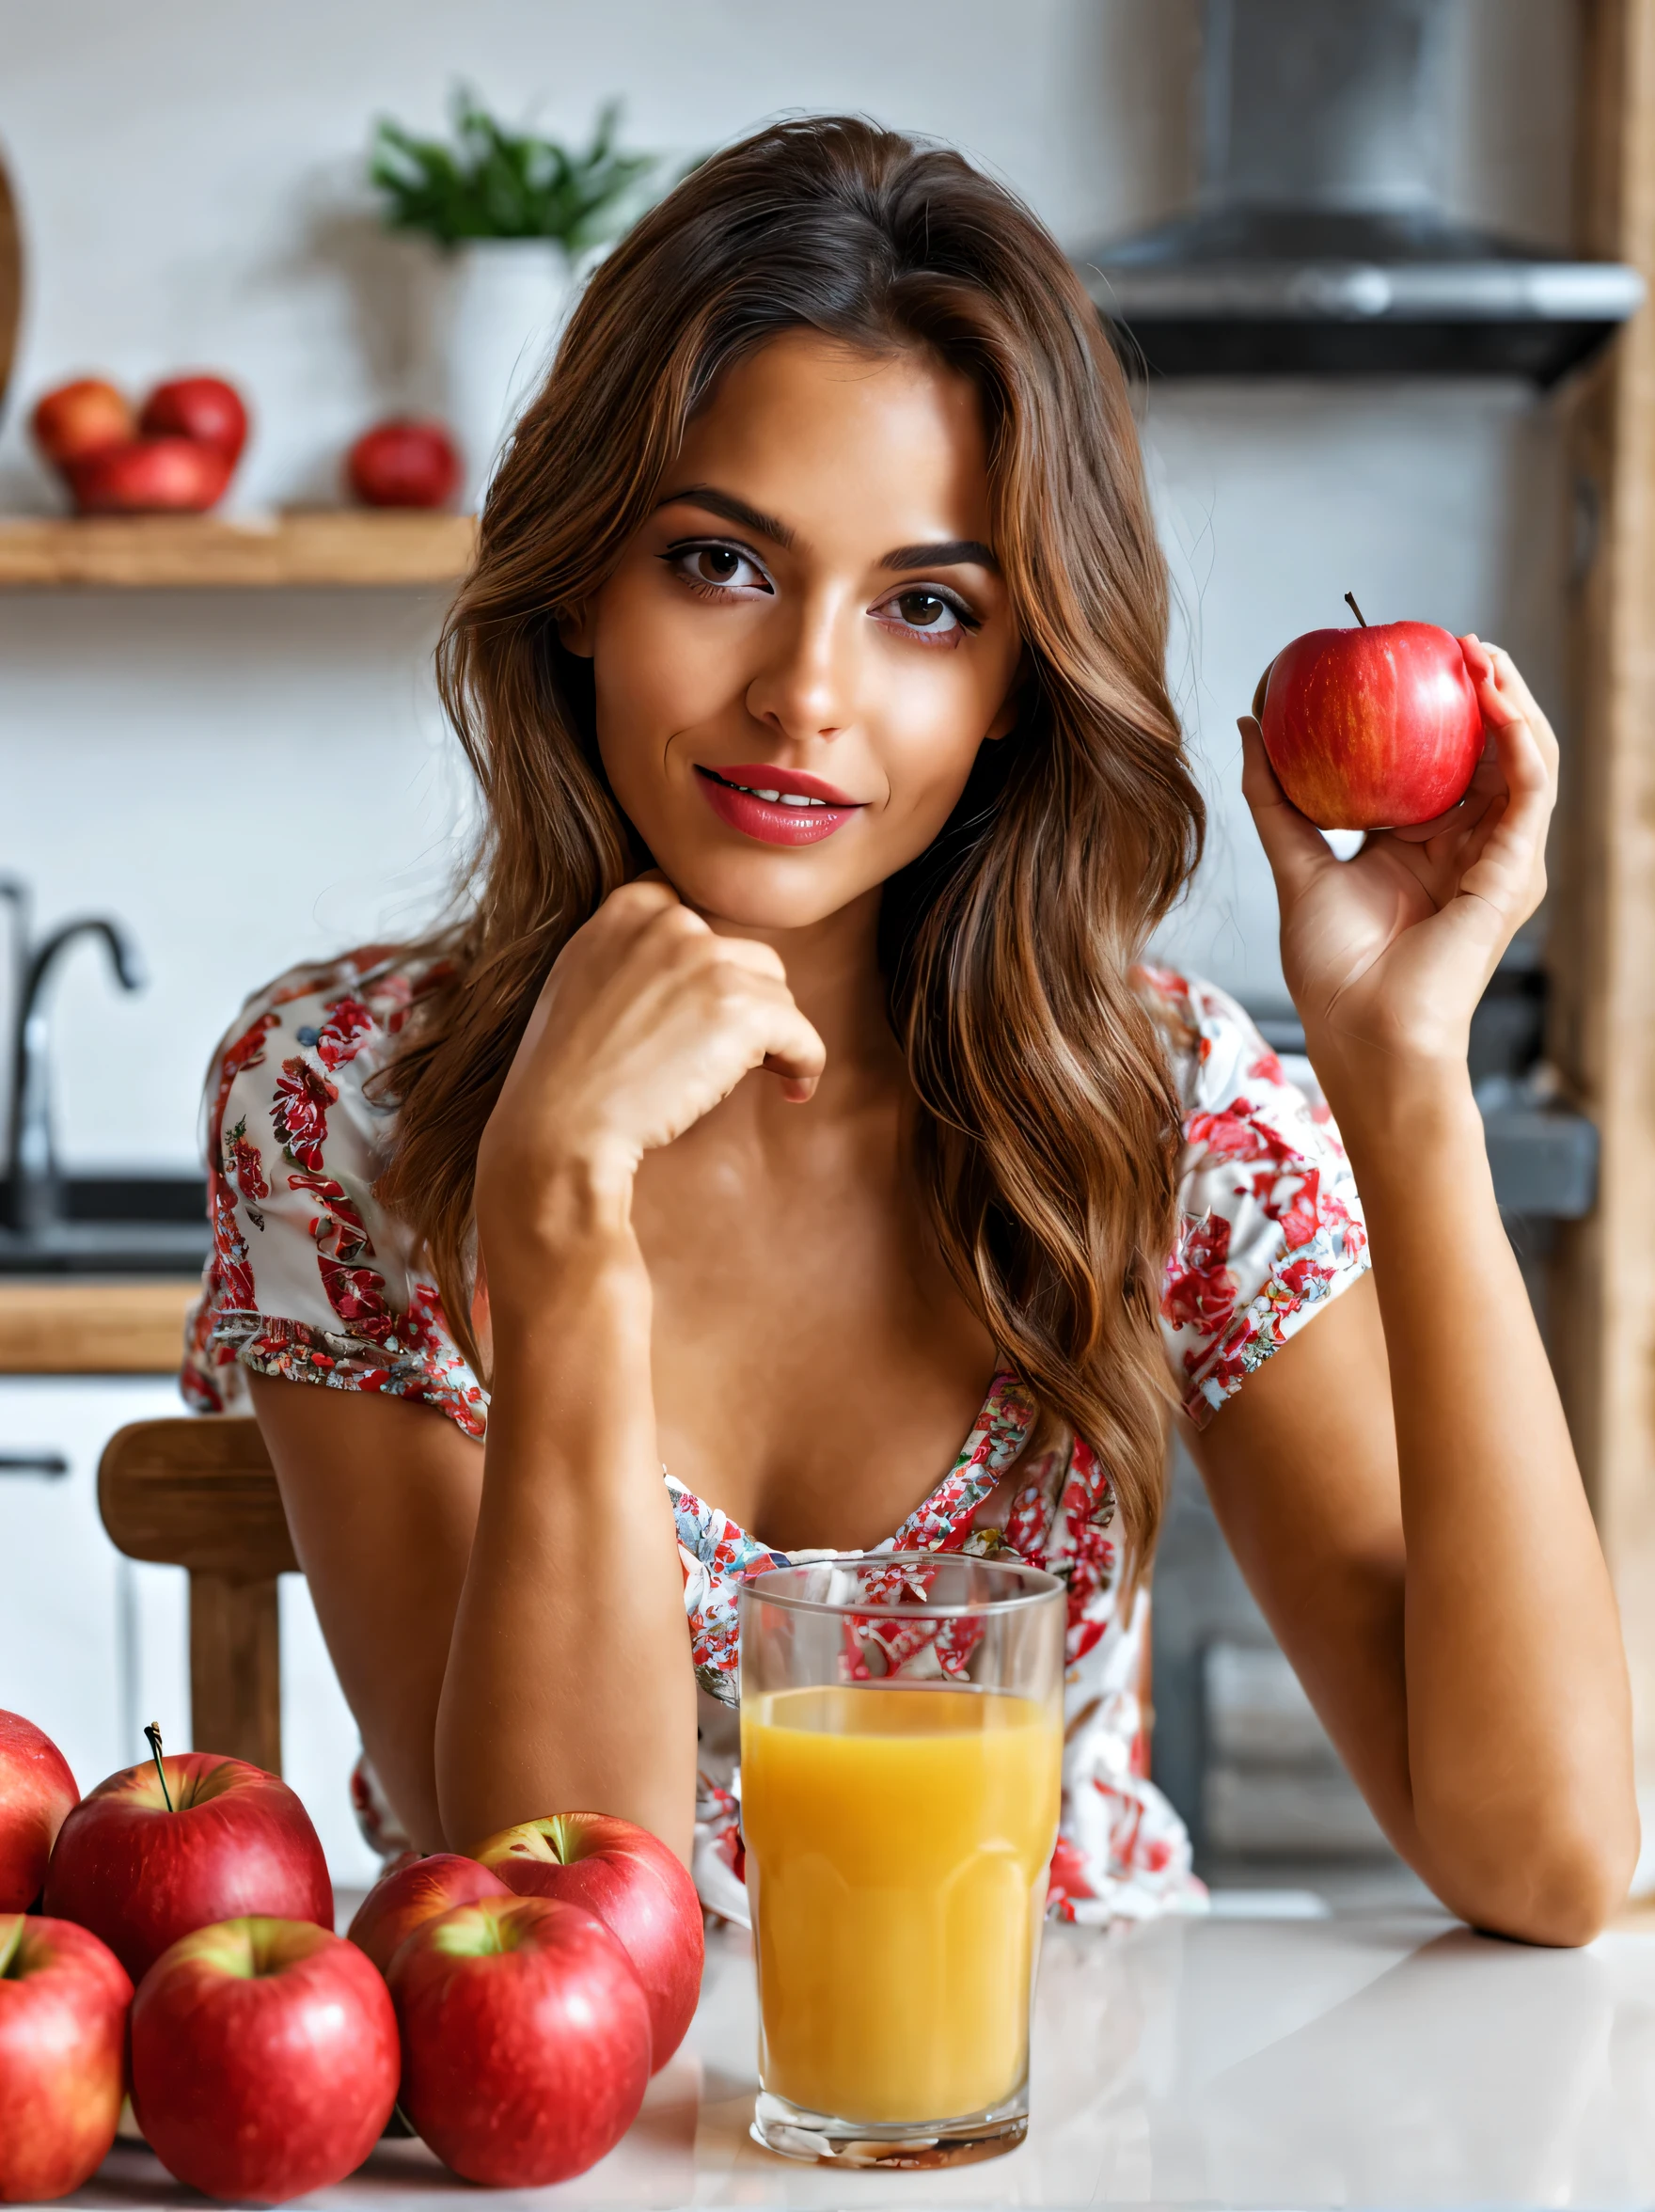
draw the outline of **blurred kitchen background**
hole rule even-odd
[[[1551,373],[1602,333],[1558,311],[1539,355],[1521,328],[1477,352],[1440,330],[1406,363],[1357,352],[1329,361],[1266,330],[1227,336],[1157,248],[1113,262],[1110,248],[1247,181],[1263,146],[1305,158],[1265,184],[1313,198],[1329,177],[1328,82],[1300,36],[1265,67],[1269,4],[1146,0],[957,0],[944,12],[847,0],[818,9],[551,0],[287,0],[0,3],[0,143],[23,242],[23,313],[0,434],[0,518],[63,515],[66,496],[26,432],[36,398],[75,375],[103,375],[135,393],[182,369],[222,372],[246,396],[253,433],[223,513],[246,519],[341,504],[340,456],[374,420],[433,401],[417,311],[421,241],[387,234],[366,166],[376,118],[440,135],[457,82],[506,121],[580,146],[612,99],[625,147],[660,156],[662,182],[701,151],[786,110],[852,109],[952,141],[1023,193],[1112,298],[1143,302],[1141,348],[1173,371],[1139,386],[1144,441],[1179,610],[1170,672],[1213,806],[1209,856],[1163,950],[1238,994],[1285,1051],[1298,1042],[1277,960],[1270,885],[1239,798],[1236,721],[1272,652],[1301,630],[1343,622],[1349,589],[1373,621],[1415,616],[1505,642],[1562,722],[1567,579],[1592,520],[1571,492]],[[209,1051],[249,988],[292,961],[411,927],[442,894],[466,802],[430,682],[430,653],[445,601],[440,564],[423,585],[138,589],[38,582],[0,589],[0,872],[28,885],[40,932],[86,912],[118,918],[147,980],[128,991],[96,940],[71,942],[43,993],[58,1163],[84,1211],[140,1207],[145,1188],[198,1177],[197,1105]],[[23,1351],[0,1382],[0,1703],[25,1711],[61,1742],[84,1787],[142,1754],[141,1722],[189,1738],[182,1572],[120,1559],[101,1533],[92,1486],[97,1451],[113,1427],[177,1404],[165,1376],[31,1375]],[[1249,1600],[1183,1464],[1156,1585],[1156,1766],[1219,1880],[1302,1901],[1384,1876],[1384,1850]],[[1561,256],[1571,250],[1578,18],[1573,0],[1400,0],[1393,12],[1429,64],[1374,143],[1363,192],[1406,227],[1430,214]],[[1543,1257],[1551,1218],[1591,1204],[1592,1131],[1546,1114],[1537,936],[1499,980],[1479,1032],[1480,1070],[1520,1244]],[[344,1791],[355,1743],[297,1577],[283,1580],[284,1757],[345,1883],[368,1878]],[[98,1367],[98,1335],[41,1298],[31,1338]],[[1222,71],[1211,41],[1238,20],[1246,36]]]

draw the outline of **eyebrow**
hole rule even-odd
[[[999,564],[991,549],[979,540],[955,540],[899,546],[883,556],[879,563],[880,568],[898,572],[974,564],[998,573]]]
[[[789,550],[795,543],[795,534],[781,520],[766,514],[737,497],[702,482],[676,489],[659,500],[656,509],[674,504],[693,505],[735,524]]]
[[[658,500],[657,509],[675,504],[694,505],[782,546],[790,550],[796,540],[788,526],[733,495],[703,482],[677,488]],[[976,540],[952,540],[899,546],[884,555],[877,565],[887,571],[905,573],[917,570],[975,564],[998,574],[999,564],[989,545]]]

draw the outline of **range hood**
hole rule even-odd
[[[1130,368],[1168,375],[1519,375],[1545,387],[1595,353],[1645,298],[1638,272],[1619,264],[1576,260],[1450,221],[1439,199],[1451,0],[1206,0],[1200,85],[1202,183],[1191,212],[1080,258],[1081,271]]]

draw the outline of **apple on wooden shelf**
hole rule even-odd
[[[67,1815],[79,1800],[79,1792],[66,1761],[47,1735],[22,1715],[0,1710],[0,1913],[24,1912],[40,1896],[52,1847]]]
[[[87,1927],[104,1940],[136,1982],[177,1938],[211,1923],[253,1915],[309,1921],[331,1931],[334,1903],[323,1848],[300,1799],[281,1779],[247,1762],[205,1752],[161,1757],[156,1730],[154,1759],[103,1780],[64,1819],[48,1868],[43,1901],[46,1912]]]
[[[520,1824],[484,1841],[471,1855],[518,1894],[555,1898],[576,1904],[596,1916],[624,1946],[651,2004],[654,2071],[665,2064],[681,2043],[696,2008],[704,1960],[704,1924],[695,1883],[676,1855],[649,1831],[614,1816],[575,1811]]]
[[[386,1874],[370,1888],[351,1922],[347,1935],[384,1974],[398,1948],[412,1931],[426,1920],[485,1897],[504,1897],[512,1894],[505,1883],[473,1858],[451,1853],[438,1853],[412,1861]]]
[[[138,417],[118,388],[102,379],[82,378],[46,394],[36,406],[31,422],[37,445],[66,481],[79,514],[206,513],[225,496],[245,441],[248,419],[244,403],[233,386],[221,377],[197,373],[169,380],[152,390]]]
[[[106,448],[131,440],[137,428],[132,405],[118,388],[102,378],[79,378],[48,392],[37,403],[31,417],[31,432],[41,453],[55,467],[63,468]]]
[[[138,431],[148,437],[181,436],[219,452],[231,468],[240,458],[248,432],[248,413],[239,391],[223,377],[197,372],[159,385],[147,398],[138,419]]]
[[[536,2188],[569,2179],[591,2167],[618,2142],[640,2107],[651,2071],[650,2005],[626,1952],[601,1921],[578,1905],[552,1898],[485,1898],[422,1922],[402,1941],[386,1977],[403,2043],[400,2109],[429,2147],[464,2179],[497,2188]]]
[[[346,481],[355,498],[365,505],[380,508],[438,509],[450,503],[458,488],[462,472],[459,455],[450,436],[441,423],[399,418],[374,426],[355,442],[346,459]]]
[[[134,1985],[111,1950],[87,1931],[68,1921],[20,1914],[0,1916],[0,2204],[39,2203],[65,2195],[86,2182],[109,2152],[117,2131],[124,2093],[126,2029]]]
[[[78,512],[84,514],[171,513],[203,514],[216,505],[229,486],[234,462],[220,449],[181,435],[141,436],[102,449],[68,465],[66,473]]]
[[[1313,631],[1293,640],[1269,663],[1253,702],[1269,763],[1291,803],[1320,829],[1367,830],[1428,823],[1457,805],[1468,788],[1486,743],[1481,710],[1458,640],[1446,629],[1412,620],[1369,626],[1349,593],[1358,626]]]
[[[358,1948],[308,1921],[249,1916],[199,1929],[169,1947],[143,1977],[131,2014],[131,2073],[134,2113],[151,2149],[175,2178],[216,2198],[270,2204],[339,2182],[364,2161],[389,2120],[399,2083],[400,2047],[393,2005],[382,1978]]]

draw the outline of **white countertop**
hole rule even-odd
[[[727,1935],[711,1942],[704,1993],[689,2042],[652,2085],[642,2114],[617,2151],[581,2179],[544,2192],[482,2192],[454,2179],[418,2142],[385,2142],[351,2180],[299,2202],[308,2206],[469,2208],[530,2201],[557,2206],[868,2208],[900,2205],[1426,2206],[1646,2206],[1655,2201],[1655,1934],[1610,1934],[1584,1952],[1546,1952],[1478,1937],[1422,1908],[1316,1919],[1171,1921],[1105,1936],[1076,1930],[1048,1930],[1037,2000],[1031,2137],[1017,2152],[985,2163],[934,2172],[860,2173],[783,2161],[750,2142],[755,2005],[746,1939]],[[95,2180],[67,2203],[90,2206],[202,2206],[139,2147],[119,2144]]]

